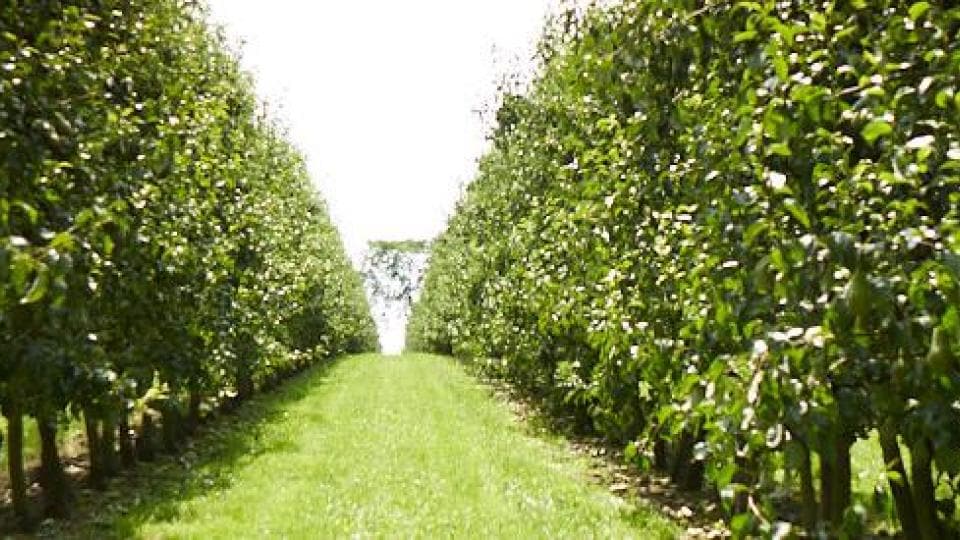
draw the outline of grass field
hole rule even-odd
[[[618,500],[600,486],[587,482],[587,463],[571,455],[560,440],[531,437],[503,404],[495,400],[452,360],[432,356],[410,355],[395,357],[368,355],[348,358],[326,372],[315,371],[294,382],[279,394],[256,400],[242,412],[237,424],[199,438],[204,446],[185,468],[179,461],[153,468],[133,503],[128,493],[108,493],[97,505],[106,509],[94,518],[60,534],[79,537],[199,538],[458,537],[487,538],[674,538],[680,533],[674,524],[651,509]]]
[[[310,371],[273,394],[258,397],[234,414],[211,423],[183,454],[143,466],[101,495],[79,498],[75,521],[48,529],[50,536],[130,538],[341,537],[429,536],[542,538],[561,537],[673,538],[681,532],[675,524],[644,505],[620,501],[588,479],[588,463],[572,455],[562,439],[550,434],[538,434],[517,422],[509,409],[451,359],[422,355],[386,356],[368,355],[347,358],[327,368]],[[869,508],[875,486],[886,484],[884,464],[875,435],[854,445],[854,493]],[[26,431],[28,460],[35,464],[37,449],[35,424],[29,420]],[[76,441],[80,433],[76,420],[63,433]]]

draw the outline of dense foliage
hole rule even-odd
[[[14,506],[22,519],[27,514],[21,453],[22,416],[37,417],[42,443],[41,482],[48,512],[63,513],[68,495],[56,443],[57,424],[71,414],[84,417],[91,456],[91,480],[98,484],[122,459],[149,458],[157,441],[172,447],[207,407],[232,401],[329,355],[375,349],[376,337],[359,275],[353,270],[324,205],[309,183],[302,157],[258,109],[251,85],[220,37],[208,29],[202,7],[192,0],[6,0],[0,10],[0,402],[10,427],[7,441]]]
[[[444,235],[435,243],[424,291],[409,328],[410,346],[480,359],[502,377],[561,402],[586,424],[627,447],[632,460],[670,470],[680,484],[716,489],[729,510],[736,532],[784,530],[780,519],[802,523],[810,530],[860,535],[863,508],[851,501],[851,444],[877,432],[889,470],[887,492],[906,537],[932,540],[957,534],[956,496],[960,485],[960,94],[960,8],[947,1],[788,1],[628,0],[618,5],[568,14],[551,26],[542,44],[543,68],[527,93],[505,95],[491,149]]]

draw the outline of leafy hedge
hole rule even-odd
[[[527,93],[504,96],[491,148],[443,236],[436,242],[425,288],[408,331],[411,347],[477,358],[504,378],[557,400],[596,430],[626,445],[632,460],[668,469],[682,485],[718,489],[738,533],[774,531],[778,518],[801,522],[808,530],[860,535],[862,509],[851,500],[851,444],[877,432],[889,470],[889,491],[906,537],[932,539],[958,534],[955,501],[960,485],[960,95],[960,10],[954,2],[629,0],[619,5],[569,13],[550,26],[542,45],[543,68]]]
[[[57,423],[70,414],[84,417],[91,451],[91,480],[97,485],[123,461],[150,457],[157,443],[173,446],[209,406],[230,402],[329,355],[376,349],[376,336],[359,275],[353,270],[323,203],[311,187],[301,155],[284,139],[284,133],[259,112],[251,83],[219,36],[208,30],[202,5],[190,0],[7,0],[0,12],[0,401],[9,425],[7,441],[14,506],[21,519],[27,520],[21,441],[23,415],[38,418],[43,443],[41,477],[48,513],[64,513],[68,495],[56,443]]]

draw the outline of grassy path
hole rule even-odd
[[[347,358],[326,373],[309,374],[260,407],[260,425],[245,436],[228,435],[211,459],[199,459],[187,484],[168,487],[161,501],[147,501],[125,511],[123,516],[100,520],[96,534],[159,538],[326,538],[330,537],[513,538],[673,538],[678,530],[648,509],[616,501],[601,487],[588,484],[585,464],[570,455],[559,442],[529,437],[506,409],[450,359],[416,355],[389,357],[369,355]]]

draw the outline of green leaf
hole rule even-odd
[[[102,241],[103,253],[108,256],[112,255],[114,250],[115,244],[111,236],[107,235],[103,235]]]
[[[815,11],[810,14],[811,22],[811,26],[815,31],[820,32],[824,32],[826,29],[826,19],[823,14]]]
[[[756,39],[758,32],[755,30],[747,30],[739,33],[735,35],[734,40],[735,43],[740,43],[750,41]]]
[[[799,222],[808,230],[811,226],[811,221],[807,212],[795,201],[791,200],[788,200],[784,202],[785,209]]]
[[[769,146],[767,151],[768,155],[776,155],[784,157],[788,157],[792,156],[792,152],[790,148],[789,144],[781,142]]]
[[[36,226],[38,221],[39,216],[39,212],[32,206],[22,201],[16,201],[13,203],[13,207],[18,208],[25,214],[31,225]]]
[[[35,265],[33,258],[26,254],[14,252],[10,266],[10,282],[15,289],[19,290],[25,288],[28,280]]]
[[[624,450],[624,456],[627,461],[633,461],[638,455],[638,451],[637,446],[635,442],[630,442]]]
[[[880,119],[875,119],[870,122],[861,130],[861,134],[868,143],[873,143],[879,138],[891,134],[893,130],[892,126],[887,121]]]
[[[789,68],[788,64],[786,60],[783,56],[778,55],[772,60],[774,68],[778,78],[782,81],[786,82],[789,78]]]
[[[735,536],[741,538],[747,536],[750,531],[749,531],[753,524],[752,514],[746,513],[742,513],[734,516],[730,521],[730,527]]]
[[[784,257],[782,250],[778,248],[773,250],[770,254],[770,261],[776,269],[782,272],[786,272],[788,269],[788,265]]]
[[[950,252],[946,252],[943,257],[943,265],[951,274],[959,287],[960,285],[960,255]]]
[[[912,20],[916,21],[926,13],[931,7],[928,1],[922,1],[921,2],[917,2],[912,5],[911,6],[908,11],[909,15]]]
[[[59,251],[72,251],[76,245],[74,237],[68,232],[61,232],[54,237],[50,242],[50,247]]]
[[[43,299],[48,290],[49,284],[49,270],[45,267],[41,267],[37,272],[31,285],[19,302],[22,306],[35,303]]]
[[[763,11],[763,6],[759,2],[751,1],[742,1],[737,3],[737,7],[747,9],[745,10],[759,12]]]
[[[646,400],[650,400],[652,387],[647,381],[641,381],[638,386],[638,394],[641,399]]]
[[[93,221],[96,216],[95,212],[91,209],[84,209],[78,213],[74,221],[75,226],[78,228],[82,228]]]
[[[768,222],[761,220],[755,222],[748,226],[744,234],[744,241],[747,246],[752,246],[758,235],[768,230],[769,226]]]
[[[950,90],[945,89],[938,92],[935,98],[935,102],[939,108],[947,108],[950,100],[953,96]],[[960,96],[958,93],[957,96]]]

